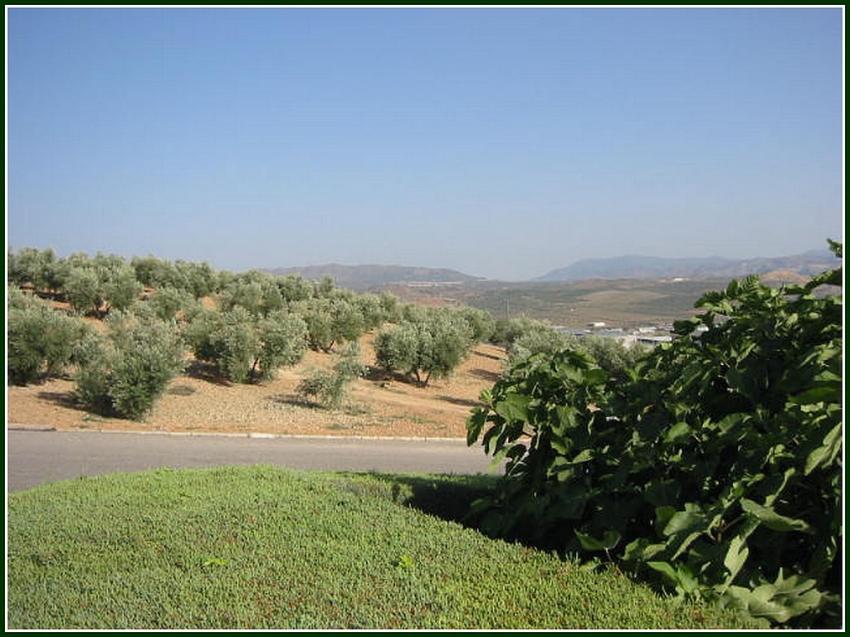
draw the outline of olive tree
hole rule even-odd
[[[115,310],[126,310],[137,301],[142,290],[142,284],[138,282],[133,268],[123,263],[101,271],[103,294],[108,305],[106,311]]]
[[[241,305],[225,312],[211,311],[201,312],[185,331],[186,338],[196,358],[213,363],[222,376],[233,382],[245,382],[271,378],[279,367],[293,364],[302,358],[306,347],[305,336],[307,327],[300,317],[281,311],[274,312],[263,318],[259,318],[251,314]]]
[[[257,273],[251,273],[235,280],[226,286],[219,295],[219,306],[226,311],[239,305],[255,316],[263,316],[282,308],[284,304],[279,288],[270,277]]]
[[[390,372],[397,372],[414,379],[422,386],[427,386],[431,378],[446,378],[461,363],[470,350],[473,343],[471,329],[464,319],[451,312],[445,311],[429,311],[425,319],[417,322],[405,321],[396,326],[383,329],[377,335],[374,343],[377,365]]]
[[[168,320],[175,319],[179,313],[189,314],[197,307],[197,302],[189,291],[171,287],[163,287],[157,289],[149,299],[148,302],[156,315],[162,320]]]
[[[99,314],[104,301],[104,292],[101,280],[96,270],[91,267],[74,267],[67,273],[64,285],[66,297],[70,304],[77,312],[84,313],[92,312]]]
[[[306,399],[315,399],[323,406],[327,408],[338,408],[344,401],[350,382],[364,374],[366,369],[360,360],[360,349],[357,341],[349,342],[338,355],[332,370],[314,370],[300,382],[297,388],[297,392]]]
[[[313,285],[308,281],[297,275],[286,275],[288,276],[277,277],[275,281],[281,296],[285,303],[292,303],[309,299],[313,296]]]
[[[361,315],[356,305],[342,298],[314,298],[307,301],[303,301],[293,305],[294,309],[303,319],[307,326],[307,336],[310,347],[317,351],[330,352],[335,343],[356,340],[363,333],[365,326]]]
[[[182,343],[174,323],[161,321],[147,313],[136,314],[117,311],[107,320],[108,336],[90,338],[83,344],[76,380],[76,396],[84,404],[99,411],[140,420],[164,392],[169,381],[182,371],[184,364]]]
[[[490,339],[495,329],[495,322],[491,314],[485,310],[469,307],[464,307],[457,310],[458,314],[466,321],[471,330],[473,342],[484,342]]]
[[[8,263],[7,278],[9,282],[19,286],[29,284],[37,291],[55,293],[60,286],[59,277],[59,264],[52,249],[39,250],[34,248],[23,248],[15,252],[8,253]]]
[[[261,379],[271,379],[279,367],[293,365],[302,359],[306,349],[306,336],[307,328],[305,323],[301,317],[280,310],[269,314],[258,322],[257,329],[260,343],[252,368],[252,374],[257,373]]]
[[[81,319],[69,316],[53,309],[38,299],[21,296],[10,299],[8,317],[8,371],[9,381],[15,384],[25,384],[54,376],[62,372],[73,360],[75,348],[90,329]]]

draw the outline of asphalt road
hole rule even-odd
[[[161,467],[199,467],[229,465],[271,464],[301,469],[401,472],[460,473],[488,473],[489,460],[479,445],[468,448],[463,441],[439,440],[416,441],[394,440],[279,438],[261,438],[119,433],[8,430],[8,491],[22,490],[45,482],[116,472],[129,472]]]

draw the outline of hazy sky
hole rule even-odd
[[[842,234],[842,13],[839,9],[576,10],[572,9],[384,10],[193,10],[11,9],[8,22],[8,241],[11,246],[51,246],[61,254],[84,250],[204,260],[229,269],[343,262],[443,266],[494,278],[527,278],[585,257],[639,254],[662,256],[776,256],[825,247],[825,238]]]

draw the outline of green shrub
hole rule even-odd
[[[253,323],[253,319],[243,307],[237,306],[228,312],[223,313],[223,321],[219,330],[212,337],[216,354],[214,361],[219,371],[224,377],[233,382],[246,382],[250,377],[255,366],[260,345],[260,341]]]
[[[287,304],[308,299],[313,296],[313,285],[308,281],[297,275],[289,275],[285,276],[279,276],[274,279],[283,300]]]
[[[64,284],[64,290],[68,301],[77,312],[84,313],[92,312],[99,313],[104,301],[104,293],[101,280],[94,268],[73,268],[68,271]]]
[[[496,327],[496,323],[491,314],[487,311],[470,307],[463,307],[458,310],[459,315],[466,321],[471,331],[471,337],[474,342],[487,342],[492,336]]]
[[[360,350],[357,342],[350,342],[339,355],[332,371],[324,370],[314,370],[299,383],[296,392],[306,400],[315,399],[323,406],[327,408],[338,408],[344,401],[349,383],[356,378],[361,377],[367,370],[360,360]]]
[[[76,395],[81,402],[98,411],[136,419],[142,418],[151,408],[164,391],[169,381],[183,369],[183,349],[175,324],[135,314],[116,312],[107,322],[109,329],[109,337],[91,339],[84,343],[79,354],[80,364],[76,379]]]
[[[243,306],[236,306],[228,312],[202,311],[185,330],[185,337],[196,358],[213,363],[223,377],[233,382],[244,382],[271,378],[279,367],[293,364],[301,359],[306,348],[305,339],[306,327],[300,317],[281,311],[274,312],[261,319],[251,314]]]
[[[104,272],[102,284],[104,298],[108,305],[107,311],[114,310],[124,311],[136,303],[142,290],[142,284],[136,280],[135,270],[122,262],[120,266],[112,268]]]
[[[303,358],[306,348],[306,324],[299,316],[287,314],[284,310],[271,313],[267,318],[261,320],[258,325],[258,334],[260,342],[259,350],[256,356],[256,363],[259,367],[261,379],[271,379],[278,368],[295,364]]]
[[[16,252],[8,252],[8,261],[7,278],[10,283],[19,286],[29,284],[37,291],[43,291],[54,292],[59,287],[58,272],[58,263],[52,249],[39,250],[34,248],[23,248]]]
[[[258,272],[249,272],[242,276],[225,287],[219,296],[219,306],[224,312],[239,306],[256,316],[264,316],[283,307],[283,299],[278,287],[271,277]]]
[[[185,290],[172,287],[163,287],[155,290],[148,302],[159,319],[166,321],[176,319],[179,313],[190,315],[197,310],[198,305],[191,293]]]
[[[578,343],[581,349],[589,354],[597,365],[613,376],[622,377],[626,370],[633,368],[644,355],[648,354],[648,349],[642,345],[636,343],[628,347],[616,339],[590,335],[581,338]]]
[[[650,352],[625,381],[614,381],[584,353],[566,350],[532,356],[516,365],[481,398],[487,405],[474,411],[467,424],[469,445],[482,436],[486,452],[507,460],[506,476],[497,495],[477,502],[474,509],[484,530],[497,536],[521,538],[586,556],[604,555],[660,580],[684,596],[713,599],[765,622],[826,626],[840,622],[841,548],[842,296],[820,292],[821,284],[841,285],[841,269],[819,275],[809,285],[775,289],[760,284],[755,276],[731,282],[725,291],[708,293],[697,303],[703,314],[676,324],[677,339]],[[700,324],[709,331],[693,335]]]
[[[27,309],[37,305],[44,305],[44,302],[39,298],[30,293],[26,292],[14,287],[10,287],[8,291],[8,298],[7,305],[9,309],[17,308],[18,309]]]
[[[551,355],[562,349],[570,349],[576,351],[586,351],[581,346],[578,338],[573,335],[559,332],[546,325],[541,325],[526,331],[514,338],[507,347],[509,366],[515,365],[535,354]]]
[[[9,381],[14,384],[25,384],[54,376],[62,372],[72,361],[74,350],[89,329],[85,322],[78,318],[68,316],[49,307],[46,303],[25,295],[11,295],[8,316],[8,368]]]
[[[143,285],[137,281],[135,270],[124,262],[121,258],[114,255],[104,255],[98,254],[93,260],[81,255],[63,264],[63,289],[68,300],[76,311],[84,313],[90,312],[102,317],[112,310],[125,311],[137,302]]]
[[[366,331],[376,329],[384,322],[385,318],[384,311],[381,298],[377,295],[373,294],[361,294],[356,296],[352,301],[355,311],[360,315],[361,324],[357,327],[362,331]]]
[[[297,303],[293,306],[295,311],[300,315],[306,324],[308,342],[311,348],[317,351],[330,352],[336,343],[356,340],[364,331],[366,326],[355,304],[343,298],[330,298],[320,297]]]
[[[417,365],[419,358],[420,331],[419,324],[406,321],[402,321],[399,325],[385,328],[379,331],[375,337],[374,346],[377,366],[389,372],[397,371],[403,373],[410,373]]]
[[[398,297],[389,292],[382,292],[379,296],[383,321],[388,322],[396,323],[402,320],[401,307]]]
[[[376,355],[376,364],[387,371],[400,373],[413,378],[421,385],[426,386],[431,378],[446,378],[459,365],[468,353],[472,345],[472,332],[466,321],[455,313],[450,311],[431,311],[424,314],[424,318],[417,322],[404,321],[399,325],[381,330],[376,336],[374,344]]]
[[[513,343],[523,336],[532,333],[543,331],[554,331],[548,322],[542,321],[522,316],[509,319],[497,319],[490,337],[490,342],[499,345],[509,348]]]

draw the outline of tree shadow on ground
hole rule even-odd
[[[497,381],[502,377],[500,373],[487,370],[480,368],[475,368],[468,371],[471,375],[484,380],[495,383]]]
[[[267,400],[277,404],[289,405],[303,408],[319,410],[325,409],[320,403],[306,399],[298,394],[288,393],[290,394],[278,394],[267,397]]]
[[[374,382],[396,382],[408,384],[412,384],[411,379],[406,375],[386,370],[382,368],[374,366],[367,366],[367,369],[361,378]]]
[[[487,353],[479,350],[474,350],[475,355],[485,358],[493,360],[500,361],[504,360],[504,357],[502,357]]]
[[[194,394],[196,392],[195,388],[185,385],[174,385],[165,392],[170,395],[186,396]]]
[[[96,405],[84,404],[77,399],[73,391],[65,392],[56,392],[42,391],[35,395],[40,399],[68,409],[84,413],[83,420],[101,420],[105,419],[112,420],[116,419],[121,420],[131,420],[121,416],[108,406],[104,404]]]
[[[184,374],[189,377],[205,381],[216,385],[229,387],[233,384],[220,376],[215,366],[212,364],[196,360],[192,360],[184,370]]]
[[[447,395],[438,395],[437,398],[446,402],[458,405],[472,408],[475,407],[482,406],[481,402],[477,400],[460,398]]]
[[[85,412],[90,411],[77,401],[73,393],[74,392],[63,392],[41,391],[35,395],[40,399],[52,403],[59,406]]]

